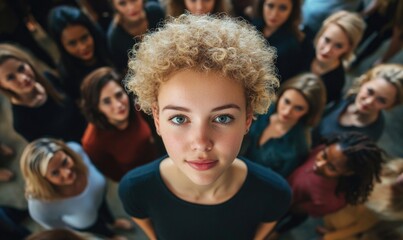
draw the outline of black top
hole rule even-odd
[[[179,198],[168,189],[161,177],[159,167],[162,160],[167,156],[131,171],[121,180],[119,187],[119,196],[127,213],[136,218],[151,218],[158,239],[190,239],[194,240],[219,239],[243,239],[248,240],[253,238],[260,223],[278,220],[288,209],[291,199],[291,191],[286,181],[276,173],[246,159],[242,159],[246,164],[248,170],[246,180],[238,192],[230,199],[225,202],[214,205],[205,205],[188,202]]]

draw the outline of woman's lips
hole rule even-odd
[[[197,160],[195,161],[186,161],[187,164],[194,169],[199,171],[203,171],[208,170],[214,167],[218,164],[218,161],[216,160]]]

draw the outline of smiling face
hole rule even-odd
[[[196,185],[206,185],[213,184],[232,164],[239,152],[242,140],[252,121],[252,115],[247,113],[245,95],[243,86],[214,72],[202,73],[191,70],[185,70],[174,74],[160,86],[157,105],[153,109],[153,113],[156,127],[163,140],[169,156],[181,173]]]
[[[184,3],[187,10],[191,13],[195,15],[201,15],[205,14],[212,13],[214,9],[216,1],[214,0],[184,0]]]
[[[28,94],[32,92],[35,86],[36,81],[35,80],[35,75],[32,69],[29,64],[13,58],[9,58],[3,62],[0,66],[0,88],[4,89],[13,93],[19,96]]]
[[[280,121],[284,123],[295,124],[309,111],[309,107],[308,103],[305,99],[300,92],[294,89],[288,89],[282,94],[278,101],[277,108],[277,113]]]
[[[347,164],[347,157],[343,153],[341,147],[336,143],[325,147],[324,149],[317,154],[315,162],[313,168],[314,172],[319,175],[328,178],[338,178],[338,177],[351,175],[353,173],[347,167],[346,162]]]
[[[143,6],[143,0],[113,0],[112,2],[115,9],[120,15],[122,17],[128,21],[131,22],[136,22],[142,18]]]
[[[374,113],[378,113],[379,111],[393,107],[396,100],[397,94],[397,90],[395,86],[382,78],[375,78],[363,84],[360,88],[355,100],[355,104],[359,112],[366,114]]]
[[[77,169],[75,168],[75,164],[72,158],[63,151],[57,151],[54,155],[50,160],[47,167],[46,172],[44,177],[52,184],[56,186],[67,186],[73,184],[77,178]]]
[[[129,98],[122,87],[116,82],[111,80],[101,89],[98,107],[100,112],[103,113],[108,120],[108,122],[116,127],[122,126],[126,126],[128,122],[130,106],[129,105]]]
[[[81,25],[71,25],[62,30],[61,37],[61,42],[63,46],[67,53],[68,53],[74,57],[86,62],[93,60],[94,56],[94,40],[87,28]]]
[[[292,9],[292,4],[291,0],[265,0],[264,4],[263,5],[263,16],[265,24],[270,28],[275,29],[277,29],[283,25],[288,19],[291,13]]]
[[[342,55],[347,53],[351,48],[348,38],[341,28],[334,24],[330,24],[318,39],[316,46],[316,58],[319,62],[326,63],[332,63],[341,59]]]

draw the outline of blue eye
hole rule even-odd
[[[214,120],[216,122],[224,124],[227,124],[233,121],[234,118],[232,116],[226,115],[219,115],[221,116],[217,116]]]
[[[187,118],[185,116],[181,115],[176,115],[178,116],[175,116],[171,118],[170,117],[170,121],[177,125],[179,125],[183,124],[187,122]]]

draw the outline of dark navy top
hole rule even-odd
[[[203,240],[226,239],[249,240],[253,238],[260,223],[278,220],[288,210],[291,199],[291,193],[290,188],[285,180],[277,174],[266,168],[242,158],[247,166],[247,177],[239,191],[230,199],[223,203],[212,205],[197,204],[185,201],[174,195],[167,187],[161,177],[159,167],[162,160],[167,156],[130,171],[121,181],[119,185],[119,195],[125,210],[129,215],[138,218],[150,218],[158,238],[162,240],[168,239],[173,240],[182,239]]]
[[[270,123],[270,117],[275,111],[274,103],[266,115],[261,115],[254,121],[246,138],[248,142],[247,152],[246,152],[245,156],[253,161],[271,169],[284,177],[286,177],[306,159],[309,149],[305,134],[305,130],[303,125],[300,121],[295,125],[285,134],[282,137],[269,139],[263,145],[259,146],[259,140],[264,130]]]
[[[316,145],[320,143],[322,138],[328,137],[333,134],[352,131],[356,132],[360,132],[369,137],[374,141],[376,141],[380,138],[384,128],[385,124],[385,118],[381,110],[379,117],[378,117],[376,121],[367,126],[362,127],[350,126],[344,126],[339,123],[339,120],[343,112],[345,111],[349,104],[353,103],[355,100],[355,96],[345,99],[344,99],[330,107],[326,110],[320,122],[316,128],[315,127],[312,134],[313,140],[313,145]]]

